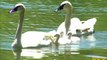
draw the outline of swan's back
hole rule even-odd
[[[90,19],[84,22],[83,25],[83,29],[88,28],[94,27],[95,24],[97,20],[96,18],[91,18],[93,19]]]
[[[74,17],[76,18],[72,18],[71,21],[71,23],[70,28],[69,28],[71,33],[74,34],[76,34],[76,29],[81,29],[82,28],[82,24],[80,20],[81,19]]]
[[[55,33],[60,34],[62,31],[65,35],[66,31],[65,26],[65,22],[63,22],[58,26],[57,31],[57,32]]]
[[[43,41],[43,38],[46,33],[47,32],[42,32],[34,31],[30,31],[28,32],[24,32],[26,33],[22,34],[21,43],[22,43],[22,47],[34,47],[38,46],[41,41],[42,39]]]

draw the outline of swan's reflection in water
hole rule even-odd
[[[23,49],[21,55],[21,56],[25,56],[35,58],[39,59],[43,57],[44,55],[44,54],[41,50],[31,49]]]
[[[36,49],[33,48],[33,49],[22,49],[22,52],[18,52],[18,51],[13,51],[16,58],[16,60],[21,60],[22,57],[25,57],[25,58],[32,58],[32,59],[42,59],[43,57],[48,57],[49,54],[53,55],[53,56],[57,56],[58,54],[72,54],[73,53],[73,54],[75,53],[75,54],[77,54],[76,50],[77,51],[78,48],[77,46],[75,47],[75,45],[73,46],[73,48],[70,48],[71,46],[70,45],[60,45],[58,48],[52,48],[52,47],[50,48],[49,46],[48,48]],[[73,52],[71,52],[71,49]],[[51,48],[52,48],[52,49]]]
[[[44,49],[46,50],[42,49],[33,49],[35,48],[31,49],[33,48],[29,48],[27,49],[21,49],[22,51],[21,52],[17,51],[13,51],[13,52],[15,56],[16,60],[20,60],[21,58],[20,57],[30,58],[39,59],[40,59],[46,56],[45,53],[48,53],[49,50]],[[44,51],[43,52],[43,50],[44,50]]]
[[[84,36],[81,37],[81,43],[80,41],[81,45],[80,43],[81,48],[84,48],[86,49],[89,48],[87,49],[91,48],[95,48],[96,43],[96,39],[93,33],[92,35]]]
[[[21,56],[22,49],[18,49],[16,50],[12,50],[14,55],[15,55],[15,60],[20,60],[20,56]]]
[[[50,54],[54,56],[57,56],[59,54],[80,54],[79,50],[85,47],[86,48],[93,48],[95,46],[95,42],[96,40],[94,36],[95,35],[91,35],[82,37],[81,38],[80,42],[68,44],[60,45],[58,46],[54,45],[50,46],[37,49],[35,48],[24,49],[16,51],[13,51],[14,55],[16,56],[16,60],[21,60],[22,57],[36,59],[42,59],[44,57],[50,57],[48,55]]]
[[[58,46],[59,47],[55,49],[54,47],[54,51],[52,53],[54,52],[58,54],[79,54],[79,52],[78,52],[80,48],[80,43],[76,43],[78,44],[61,44]]]

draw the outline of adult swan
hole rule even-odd
[[[45,32],[31,31],[25,32],[24,35],[23,33],[21,37],[21,34],[22,28],[24,17],[25,10],[25,6],[23,4],[19,3],[20,4],[16,4],[14,8],[11,10],[10,9],[10,13],[12,13],[18,11],[19,11],[19,16],[20,20],[19,18],[19,24],[18,24],[15,38],[14,42],[12,44],[13,49],[20,49],[26,47],[34,47],[39,45],[39,44],[42,40],[45,34]]]
[[[62,35],[62,33],[67,34],[70,32],[71,33],[72,33],[73,35],[78,34],[76,35],[81,34],[81,35],[84,34],[84,32],[87,32],[87,29],[89,34],[90,29],[89,31],[90,28],[91,30],[96,22],[96,18],[93,18],[88,20],[83,23],[77,18],[72,18],[72,9],[73,11],[72,5],[69,1],[65,1],[63,2],[62,2],[58,8],[57,10],[56,8],[56,11],[63,10],[67,13],[65,19],[65,21],[60,24],[57,30],[57,33]],[[88,25],[90,24],[91,21],[92,23],[89,27]],[[76,33],[79,32],[81,33]],[[86,24],[87,26],[85,26]]]

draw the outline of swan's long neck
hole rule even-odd
[[[17,28],[16,35],[17,44],[21,46],[21,36],[22,28],[24,17],[24,12],[26,11],[22,10],[20,13],[19,18],[20,18],[19,23]]]
[[[60,37],[60,35],[57,35],[56,37],[55,44],[55,48],[58,49],[59,45],[58,41]]]
[[[60,37],[60,35],[57,35],[56,37],[55,44],[58,44],[58,41]]]
[[[65,18],[65,23],[66,33],[66,35],[69,30],[70,24],[71,15],[72,11],[71,13],[71,8],[72,7],[68,8],[66,12],[67,12],[67,14]]]

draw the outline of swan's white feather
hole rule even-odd
[[[66,34],[65,23],[66,22],[62,22],[58,27],[57,30],[57,34],[60,34],[62,31],[65,35]]]
[[[84,22],[82,26],[83,26],[83,29],[89,28],[94,27],[95,24],[97,20],[96,18],[90,18],[92,19],[88,19],[88,20]],[[93,28],[93,29],[94,29],[95,28]]]
[[[68,39],[68,36],[64,36],[60,38],[59,37],[58,43],[61,44],[66,44],[71,43],[71,40]]]
[[[71,36],[71,40],[70,38],[71,42],[71,43],[76,44],[80,43],[80,38],[75,36]]]
[[[22,35],[21,39],[22,47],[34,47],[38,46],[43,39],[44,35],[46,34],[46,32],[42,32],[34,31],[28,31],[30,32],[26,32],[23,34]]]

